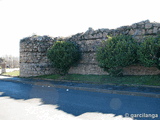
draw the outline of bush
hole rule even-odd
[[[159,63],[160,58],[159,60],[160,56],[160,36],[155,37],[149,36],[150,37],[146,37],[144,40],[144,42],[142,42],[139,46],[137,54],[139,59],[139,62],[144,66],[149,67],[157,65],[157,68],[160,64]]]
[[[71,42],[62,41],[58,41],[51,47],[52,48],[48,50],[47,55],[47,56],[50,60],[54,67],[58,69],[60,73],[60,74],[64,74],[68,73],[68,71],[72,65],[76,63],[80,58],[80,52],[78,48],[78,46]]]
[[[108,40],[104,41],[103,47],[100,47],[97,52],[97,60],[99,64],[100,67],[104,68],[104,70],[108,72],[110,75],[119,76],[123,75],[122,71],[123,67],[129,66],[130,65],[136,62],[136,51],[137,47],[136,43],[132,37],[132,36],[119,35],[117,36],[111,37],[110,36]]]

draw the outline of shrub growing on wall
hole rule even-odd
[[[149,36],[150,37],[146,37],[144,40],[144,42],[142,42],[139,46],[137,53],[139,60],[140,63],[144,66],[149,67],[157,65],[158,68],[160,66],[159,62],[160,64],[160,36],[155,37]]]
[[[119,76],[123,75],[122,72],[122,68],[130,65],[136,62],[136,51],[137,47],[136,43],[132,37],[132,36],[119,35],[117,36],[111,37],[110,36],[108,40],[104,41],[103,47],[100,47],[97,52],[97,60],[99,64],[100,67],[104,68],[104,70],[108,72],[110,75]]]
[[[64,74],[68,73],[68,71],[72,65],[80,59],[80,52],[78,48],[78,46],[71,42],[63,41],[58,41],[51,47],[52,48],[48,50],[47,55],[47,56],[50,60],[54,67],[58,69],[60,73],[60,74]]]

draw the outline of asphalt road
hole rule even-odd
[[[48,86],[48,87],[37,85],[32,85],[28,84],[0,81],[0,120],[58,120],[160,120],[160,98],[155,98],[136,96],[123,95],[113,94],[100,93],[96,92],[89,92],[87,91],[73,90],[56,88]],[[128,117],[125,116],[130,116]],[[134,117],[136,118],[131,118]]]

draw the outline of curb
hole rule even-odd
[[[34,82],[30,81],[26,81],[14,80],[14,81],[10,79],[11,80],[7,79],[9,80],[5,79],[0,79],[2,81],[14,82],[27,84],[36,85],[48,87],[52,87],[65,89],[80,90],[84,91],[97,92],[112,94],[128,95],[135,96],[151,97],[156,98],[160,98],[160,94],[147,93],[137,92],[124,91],[112,90],[101,89],[95,88],[79,87],[72,86],[58,85],[51,84],[50,85],[49,80],[45,82],[41,82],[35,81],[37,82],[33,81]]]

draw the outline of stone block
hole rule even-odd
[[[108,75],[108,73],[106,72],[101,68],[97,65],[89,64],[77,64],[79,65],[75,67],[71,67],[69,71],[69,74],[88,74],[103,75]]]
[[[46,71],[48,73],[55,74],[56,72],[54,68],[48,66],[49,63],[21,63],[20,66],[20,76],[23,77],[28,77],[32,76],[45,75]],[[49,67],[49,69],[45,69],[48,67]],[[31,68],[33,69],[30,69]]]
[[[126,67],[123,69],[123,74],[126,75],[156,75],[160,74],[160,70],[158,68],[154,67],[150,67],[138,66],[139,65],[135,66],[134,65]]]
[[[135,29],[137,28],[137,24],[132,24],[132,28]]]
[[[160,27],[160,23],[153,23],[153,26],[156,27]]]
[[[134,30],[132,28],[129,32],[129,35],[134,35]]]
[[[81,51],[84,52],[95,52],[97,49],[97,47],[101,46],[102,40],[100,39],[96,40],[89,40],[77,41],[77,43],[79,46]]]
[[[148,29],[150,30],[147,30],[146,34],[148,35],[152,35],[153,33],[153,29]]]
[[[89,63],[93,64],[97,64],[96,56],[96,52],[92,52],[90,53],[82,53],[81,59],[79,63],[80,63],[91,64]]]
[[[154,27],[153,32],[155,34],[157,34],[158,30],[158,28],[156,27]]]
[[[146,25],[145,23],[145,28],[148,29],[152,28],[153,24],[152,26],[152,23],[147,23]]]

